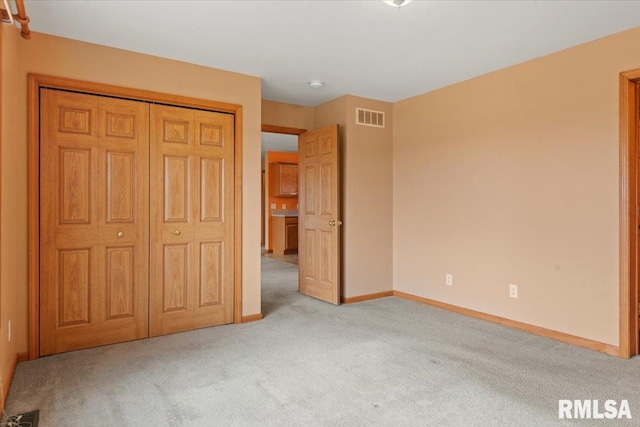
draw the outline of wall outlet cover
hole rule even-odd
[[[518,298],[518,286],[513,284],[510,284],[509,287],[509,296],[512,298]]]

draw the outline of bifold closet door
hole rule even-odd
[[[44,355],[148,337],[148,278],[149,180],[149,106],[145,103],[41,88],[40,197],[40,354]]]
[[[234,202],[234,115],[159,105],[151,105],[151,175],[150,204],[151,208],[150,247],[150,335],[153,336],[233,322]]]

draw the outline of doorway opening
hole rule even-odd
[[[340,261],[341,231],[340,156],[338,125],[334,124],[318,129],[307,131],[301,129],[277,128],[263,125],[263,132],[280,133],[297,136],[297,153],[290,153],[290,162],[268,162],[268,151],[265,157],[265,195],[262,199],[266,201],[265,218],[271,216],[271,224],[265,219],[265,237],[265,252],[271,249],[273,254],[285,256],[298,251],[298,291],[302,294],[336,305],[341,303],[341,265]],[[263,309],[267,315],[271,304],[263,298]],[[277,197],[287,197],[290,203],[282,203]],[[297,281],[292,278],[291,285]],[[277,199],[269,200],[272,195]],[[266,261],[263,255],[263,266]]]
[[[298,291],[298,211],[299,207],[298,168],[298,134],[303,133],[304,128],[292,133],[292,129],[282,129],[287,133],[280,133],[276,128],[274,132],[262,132],[261,139],[261,275],[262,310],[263,315],[268,315],[289,303]]]

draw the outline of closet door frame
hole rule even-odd
[[[39,342],[40,328],[40,204],[39,200],[40,182],[39,170],[40,158],[40,88],[67,90],[95,95],[108,96],[177,106],[233,114],[235,118],[234,123],[234,164],[235,168],[234,179],[234,215],[235,219],[234,240],[234,286],[233,319],[234,323],[242,323],[242,147],[242,106],[240,105],[169,94],[51,76],[29,73],[28,78],[28,321],[28,360],[38,359],[40,352]]]

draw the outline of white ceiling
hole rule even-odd
[[[298,152],[298,137],[295,135],[280,134],[272,133],[262,132],[261,137],[262,156],[268,151],[291,152]]]
[[[243,0],[175,1],[34,0],[26,2],[32,30],[262,77],[262,96],[266,99],[311,106],[348,94],[393,102],[514,64],[640,25],[640,0],[611,1],[583,0],[430,1],[416,0],[398,11],[379,0]],[[323,80],[327,86],[318,90],[311,89],[306,83],[313,79]]]

